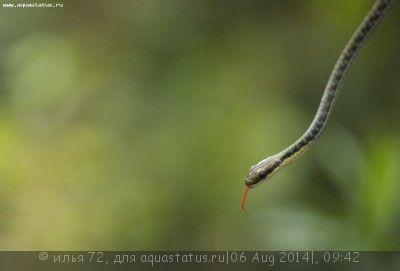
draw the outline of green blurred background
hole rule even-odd
[[[314,116],[331,69],[348,39],[372,5],[373,1],[348,0],[332,1],[306,0],[301,1],[223,0],[190,1],[186,0],[84,1],[63,1],[64,8],[0,8],[0,250],[331,250],[400,250],[400,128],[399,124],[400,82],[400,4],[392,9],[362,51],[348,74],[330,120],[319,140],[302,159],[275,176],[272,180],[249,192],[247,204],[249,216],[240,210],[240,201],[245,188],[244,181],[250,166],[288,146],[304,132]]]

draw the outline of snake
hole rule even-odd
[[[358,52],[368,39],[392,5],[395,0],[377,0],[368,12],[361,23],[347,43],[334,66],[322,95],[321,100],[314,118],[309,127],[300,138],[299,138],[291,145],[275,155],[270,156],[251,167],[245,181],[246,189],[242,198],[241,207],[245,211],[245,203],[249,190],[268,180],[284,167],[289,164],[295,161],[304,154],[317,139],[325,126],[330,115],[344,77],[350,65],[356,57]]]

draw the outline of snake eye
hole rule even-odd
[[[257,176],[257,178],[258,180],[262,180],[266,178],[268,173],[266,170],[263,170],[259,172]]]

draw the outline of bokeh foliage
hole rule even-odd
[[[238,207],[244,188],[243,181],[250,166],[289,145],[306,129],[313,117],[331,68],[348,39],[371,5],[373,1],[261,1],[257,0],[209,1],[160,0],[100,1],[67,1],[60,9],[0,9],[0,217],[0,249],[7,250],[289,250],[295,249],[310,250],[400,250],[400,200],[397,196],[400,183],[399,75],[400,63],[399,4],[393,8],[362,51],[345,81],[330,121],[318,142],[301,160],[249,194],[247,217]]]

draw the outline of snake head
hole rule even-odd
[[[269,179],[279,170],[282,163],[281,159],[276,156],[271,156],[259,162],[258,164],[251,167],[247,177],[246,176],[245,185],[251,188],[256,186]]]

